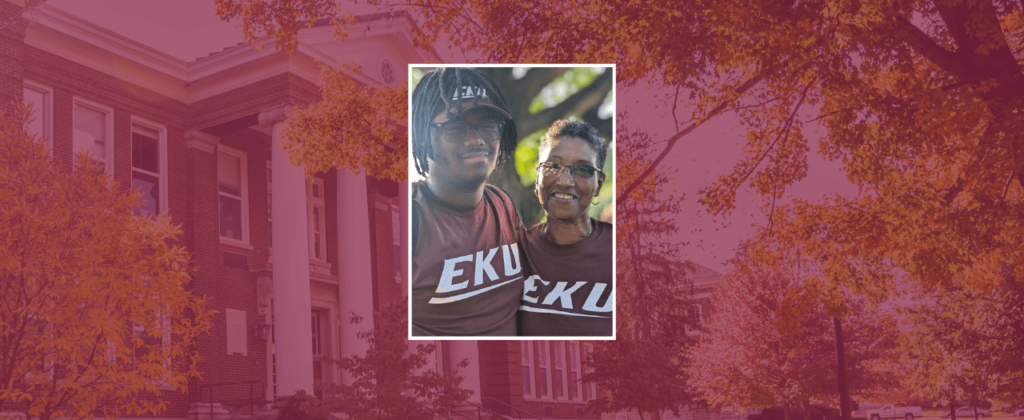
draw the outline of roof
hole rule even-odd
[[[403,10],[393,11],[356,15],[356,23],[367,23],[389,19],[406,18],[415,27],[419,28],[409,13]],[[219,51],[212,52],[205,56],[196,58],[196,61],[208,58],[224,52],[248,44],[244,42],[238,42],[237,44],[226,47]],[[318,19],[313,24],[308,26],[314,28],[332,26],[331,19]],[[430,47],[430,51],[436,57],[440,57],[436,50]],[[303,25],[307,24],[304,21]]]

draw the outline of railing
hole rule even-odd
[[[447,410],[451,413],[456,414],[462,417],[472,420],[478,420],[473,418],[465,414],[460,412],[453,409],[452,409]],[[477,417],[479,418],[479,414]]]
[[[200,386],[199,393],[200,399],[199,403],[210,403],[210,420],[214,420],[214,404],[217,403],[239,407],[243,406],[247,404],[250,406],[250,415],[254,415],[254,407],[258,404],[264,404],[268,402],[264,399],[265,391],[264,381],[260,380],[246,381],[220,383]],[[220,387],[228,387],[235,385],[248,385],[249,391],[249,399],[242,398],[214,399],[214,389]],[[204,390],[209,388],[209,401],[204,401]],[[254,384],[260,384],[258,398],[254,393],[255,389]]]
[[[473,406],[477,407],[477,417],[479,420],[480,416],[480,410],[482,410],[491,413],[491,414],[500,418],[504,418],[504,416],[496,412],[479,405],[473,403],[468,401],[465,401],[465,403]]]
[[[432,414],[435,415],[439,415],[449,420],[457,420],[447,415],[446,415],[438,413],[434,410],[421,403],[417,404],[422,408],[428,411]]]
[[[484,400],[489,400],[496,403],[509,408],[516,411],[520,420],[522,420],[522,415],[524,414],[531,418],[539,420],[544,420],[539,417],[533,415],[520,409],[505,403],[492,397],[483,397]]]

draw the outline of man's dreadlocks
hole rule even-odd
[[[440,111],[444,110],[448,119],[455,117],[451,110],[454,100],[457,114],[462,112],[462,100],[452,98],[460,97],[456,92],[461,92],[468,86],[483,88],[493,104],[509,112],[509,108],[501,92],[488,76],[476,69],[470,68],[444,68],[427,73],[419,82],[412,95],[411,123],[412,127],[411,140],[417,173],[425,177],[430,172],[428,159],[435,156],[432,148],[430,124]],[[497,160],[498,165],[513,156],[516,148],[517,133],[514,121],[505,120]],[[468,89],[473,95],[473,106],[479,102],[475,89]]]

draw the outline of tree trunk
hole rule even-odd
[[[535,224],[544,216],[544,211],[535,195],[532,186],[528,187],[523,186],[516,170],[514,159],[510,159],[496,169],[492,174],[489,181],[492,185],[496,186],[506,192],[516,205],[516,209],[527,230]]]
[[[833,317],[833,321],[835,336],[835,341],[837,368],[837,373],[838,387],[840,398],[840,408],[842,420],[851,420],[852,415],[850,407],[850,403],[849,388],[847,378],[843,331],[842,330],[842,323],[840,319]]]
[[[793,420],[790,412],[790,408],[788,404],[788,403],[783,405],[784,420]]]
[[[807,400],[801,402],[801,406],[803,410],[803,416],[804,420],[812,420],[811,417],[809,403]]]
[[[954,399],[951,398],[949,403],[951,416],[950,414],[950,416],[951,420],[956,420],[956,405]]]

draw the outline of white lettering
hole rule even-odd
[[[546,297],[542,304],[545,305],[551,305],[556,299],[560,300],[561,305],[563,309],[573,309],[571,294],[587,283],[585,282],[576,282],[570,289],[566,290],[565,288],[568,284],[568,282],[557,282],[555,288]]]
[[[549,282],[545,281],[538,275],[533,275],[525,280],[524,285],[523,300],[533,303],[538,303],[538,297],[529,296],[528,293],[532,292],[537,291],[537,287],[534,280],[538,280],[548,286]]]
[[[600,312],[611,312],[613,308],[613,296],[610,294],[604,306],[598,308],[597,304],[607,284],[602,283],[596,283],[590,293],[582,309],[587,311]]]
[[[506,276],[512,276],[520,273],[522,269],[519,258],[519,253],[518,242],[510,245],[502,245],[504,268]],[[512,266],[512,259],[514,259],[515,267]],[[511,254],[512,258],[510,258],[510,250]]]
[[[461,90],[462,91],[456,90],[453,100],[456,100],[460,99],[460,92],[461,94],[461,99],[472,99],[474,96],[478,98],[487,98],[487,92],[482,87],[476,86],[463,86]]]
[[[445,260],[443,271],[437,288],[435,293],[444,293],[452,291],[464,289],[468,286],[468,279],[457,284],[453,284],[454,277],[459,276],[463,274],[463,270],[454,268],[456,264],[462,262],[468,262],[473,261],[473,254],[463,256]]]
[[[499,248],[492,248],[485,259],[483,256],[483,251],[477,251],[476,256],[475,268],[474,287],[483,284],[483,272],[486,271],[489,280],[497,280],[498,276],[491,264],[491,261]]]

